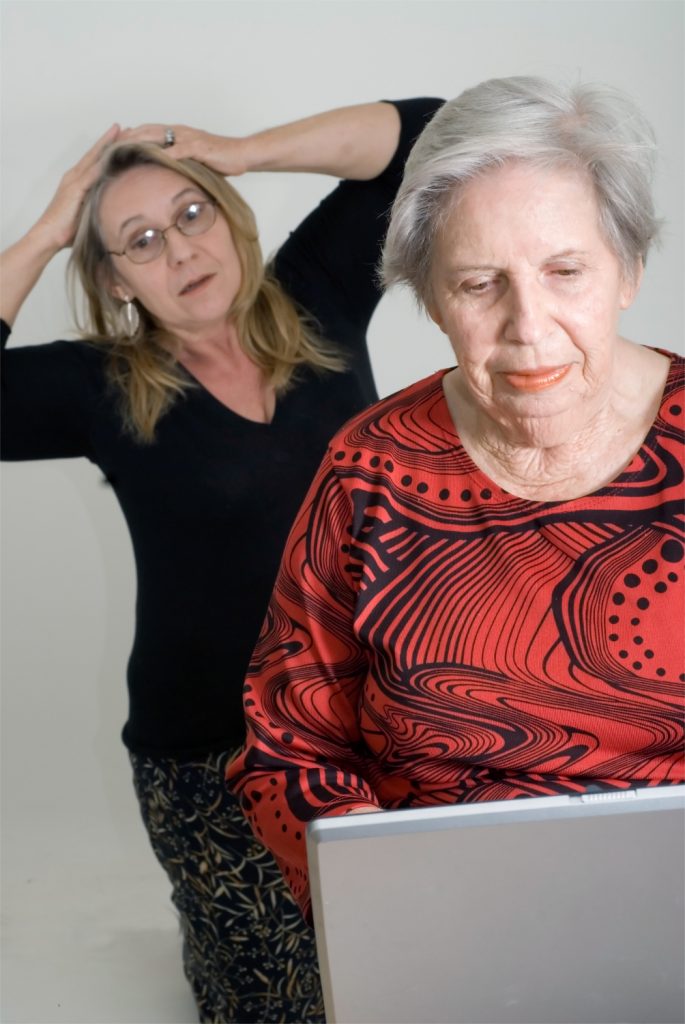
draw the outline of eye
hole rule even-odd
[[[149,229],[135,236],[127,246],[126,249],[138,252],[143,252],[157,241],[159,233],[156,229]]]
[[[182,211],[177,219],[177,223],[183,226],[191,224],[198,219],[202,217],[206,203],[201,201],[198,201],[191,204]]]
[[[554,268],[553,273],[557,276],[563,278],[572,278],[580,276],[581,272],[580,268],[574,267],[562,267],[558,268]]]
[[[466,294],[477,295],[487,292],[489,288],[493,286],[495,282],[495,279],[487,278],[489,279],[469,280],[462,283],[462,289]]]

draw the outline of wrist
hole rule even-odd
[[[37,258],[42,259],[46,262],[69,244],[69,240],[52,225],[39,220],[29,230],[24,237],[23,241],[27,249]]]
[[[258,132],[235,140],[238,147],[238,162],[242,169],[240,173],[258,171],[270,169],[271,154],[267,139],[267,132]]]

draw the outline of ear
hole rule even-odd
[[[638,293],[642,282],[644,271],[644,266],[642,258],[638,258],[633,273],[628,277],[624,276],[621,287],[619,299],[620,309],[624,310],[629,308],[632,304]]]
[[[135,297],[127,286],[118,282],[116,273],[110,269],[106,269],[102,264],[98,272],[98,283],[101,288],[112,296],[120,301],[125,302],[132,301]]]
[[[133,300],[134,296],[130,295],[128,290],[124,287],[115,283],[109,287],[110,294],[115,298],[123,302],[128,302]]]

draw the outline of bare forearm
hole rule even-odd
[[[374,178],[382,172],[391,160],[398,144],[400,129],[400,117],[395,107],[388,103],[372,103],[339,108],[257,133],[244,139],[246,170],[305,171],[361,180]]]
[[[361,180],[374,178],[385,169],[395,152],[400,136],[400,118],[396,108],[390,103],[370,103],[335,109],[242,137],[224,136],[181,125],[173,125],[174,143],[169,153],[177,159],[192,158],[227,176],[239,175],[248,171],[303,171]],[[168,128],[159,124],[147,124],[123,132],[122,141],[160,141]]]
[[[19,240],[0,255],[0,317],[11,326],[14,322],[23,303],[37,282],[46,266],[60,248],[46,233],[36,226]]]

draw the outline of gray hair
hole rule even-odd
[[[420,135],[407,161],[403,182],[394,203],[382,260],[381,275],[385,286],[406,281],[422,303],[429,297],[433,243],[445,212],[465,184],[488,169],[499,167],[509,160],[522,160],[544,168],[568,166],[587,174],[594,187],[599,208],[600,228],[628,278],[632,280],[658,232],[651,191],[656,151],[653,129],[630,98],[607,86],[586,85],[562,86],[538,77],[515,77],[485,81],[441,107]]]

